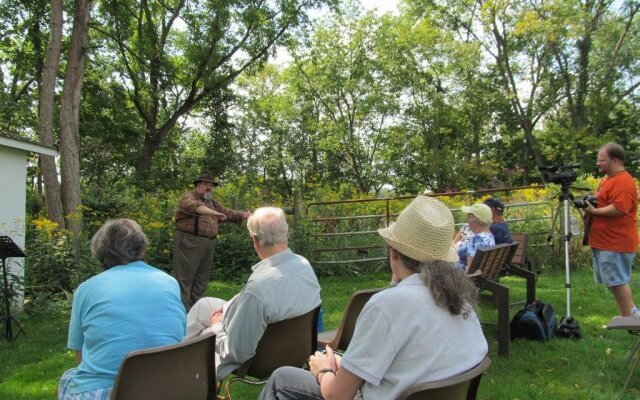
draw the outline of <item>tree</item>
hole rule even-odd
[[[46,54],[41,77],[39,107],[39,131],[41,143],[50,147],[54,146],[53,134],[54,124],[55,88],[62,43],[63,5],[63,0],[52,0],[51,19],[49,33],[49,40],[46,50]],[[65,226],[57,168],[54,157],[41,155],[40,160],[44,181],[47,212],[49,219],[55,222],[61,227]]]
[[[396,107],[395,97],[380,70],[375,53],[374,44],[379,22],[372,13],[360,19],[357,11],[347,10],[346,14],[325,20],[315,31],[308,51],[298,52],[294,55],[301,82],[300,90],[317,101],[319,112],[318,128],[321,138],[319,144],[322,152],[339,154],[350,178],[362,193],[367,193],[371,190],[378,192],[386,181],[387,172],[380,160],[380,151],[385,142],[387,124]]]
[[[285,38],[287,32],[304,22],[306,9],[333,3],[333,0],[288,0],[276,2],[245,0],[221,1],[198,1],[174,0],[163,2],[109,0],[102,4],[102,27],[95,27],[106,39],[107,48],[114,56],[114,68],[119,71],[122,85],[126,87],[145,128],[143,146],[139,149],[136,165],[139,182],[143,182],[149,173],[155,153],[166,139],[175,133],[174,128],[179,121],[199,111],[203,102],[224,91],[239,74],[259,67]]]
[[[78,122],[80,98],[85,61],[88,49],[88,28],[91,6],[90,0],[74,0],[74,15],[71,42],[68,56],[61,100],[60,115],[60,150],[62,183],[63,187],[62,198],[68,228],[79,237],[82,228],[81,207],[79,141]]]

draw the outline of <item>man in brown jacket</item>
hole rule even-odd
[[[248,211],[241,212],[225,208],[221,203],[211,198],[214,187],[220,185],[214,178],[211,172],[203,172],[194,182],[195,188],[183,194],[177,203],[175,221],[176,229],[174,238],[173,253],[175,276],[179,283],[181,291],[181,299],[187,311],[202,297],[210,278],[216,237],[218,232],[218,223],[229,221],[240,223],[252,214]]]

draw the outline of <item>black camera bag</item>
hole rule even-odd
[[[512,319],[510,325],[510,332],[512,340],[519,338],[541,341],[545,342],[553,337],[557,327],[557,316],[551,305],[536,301],[535,302],[526,304],[525,307],[517,312]]]

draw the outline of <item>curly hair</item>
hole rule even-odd
[[[478,291],[474,284],[465,274],[463,270],[453,267],[453,263],[438,260],[421,262],[410,258],[399,252],[404,265],[415,272],[419,272],[424,283],[430,290],[433,296],[435,303],[440,307],[447,310],[453,315],[461,315],[466,318],[471,310],[476,308],[478,297]]]

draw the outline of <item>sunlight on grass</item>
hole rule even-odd
[[[556,338],[546,343],[519,340],[512,342],[510,358],[497,356],[496,326],[484,326],[485,335],[490,345],[490,356],[493,362],[481,383],[478,399],[519,399],[523,400],[586,399],[592,400],[637,399],[640,394],[640,372],[630,380],[631,389],[623,393],[621,389],[628,371],[623,369],[625,356],[638,338],[621,331],[607,331],[601,327],[616,313],[615,303],[608,289],[594,285],[590,268],[583,268],[572,274],[572,314],[581,326],[583,339],[575,341]],[[0,400],[55,399],[59,375],[75,364],[73,356],[65,347],[69,313],[59,311],[46,316],[20,316],[20,321],[29,336],[20,336],[11,347],[4,341],[0,343]],[[347,301],[353,292],[360,289],[386,286],[390,280],[387,273],[377,273],[366,276],[321,278],[325,329],[334,329],[338,324]],[[565,316],[566,306],[565,276],[563,271],[546,269],[538,278],[537,298],[553,305],[559,318]],[[206,294],[229,299],[243,287],[243,282],[227,283],[211,282]],[[509,287],[511,302],[525,299],[525,281],[517,277],[506,277],[500,281]],[[233,386],[234,400],[256,400],[261,388],[237,384]],[[497,317],[495,308],[490,301],[482,300],[478,306],[482,321],[495,321]],[[447,338],[431,338],[430,342],[436,345]],[[634,282],[640,283],[640,275],[634,271]],[[517,311],[520,305],[511,307],[511,316]],[[640,295],[638,284],[633,283],[633,289]]]

